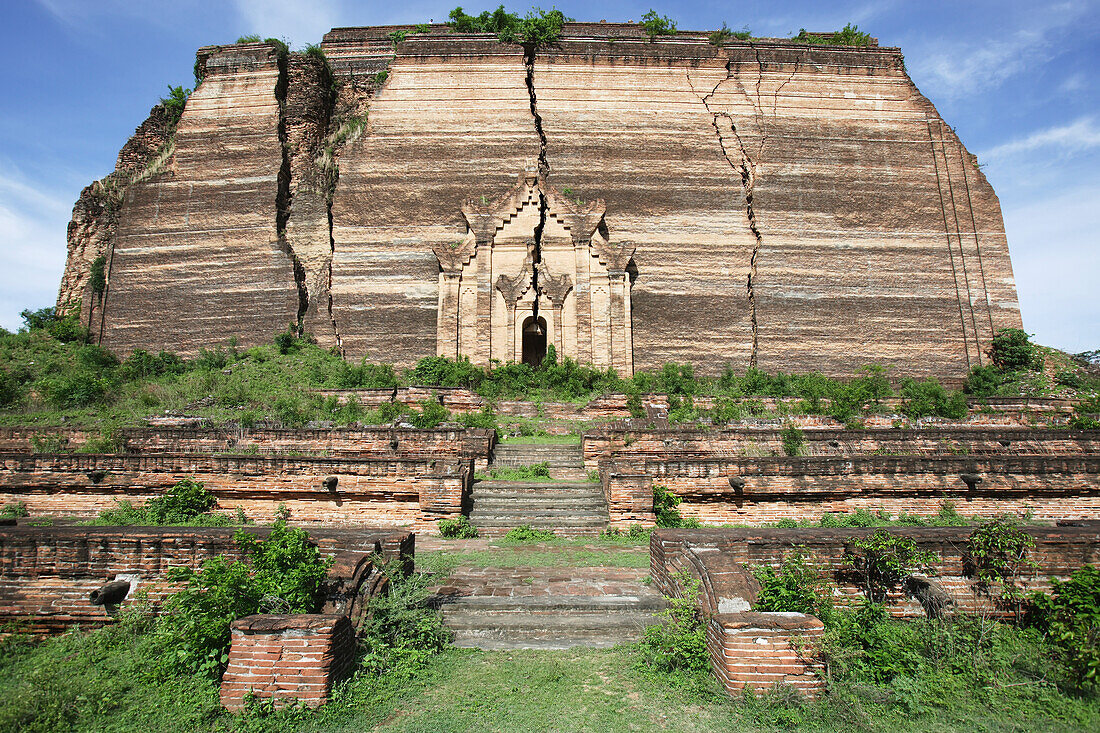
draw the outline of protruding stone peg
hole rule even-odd
[[[325,489],[330,492],[336,491],[338,484],[338,477],[334,476],[328,476],[323,480],[322,484]]]
[[[969,490],[973,491],[977,485],[983,481],[983,477],[979,474],[973,473],[964,473],[960,475],[960,479],[966,484]]]
[[[729,486],[739,495],[743,493],[746,482],[744,478],[737,476],[730,476],[728,479]]]
[[[91,592],[89,598],[91,604],[97,606],[115,606],[122,602],[126,597],[130,589],[130,582],[125,580],[116,580],[104,584],[99,588]]]
[[[106,476],[106,472],[101,470],[92,470],[94,471],[89,471],[86,475],[93,484],[99,484]]]

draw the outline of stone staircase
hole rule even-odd
[[[504,535],[511,529],[524,525],[552,531],[559,537],[576,537],[597,534],[607,527],[608,507],[600,484],[587,482],[580,445],[504,443],[496,446],[488,469],[507,467],[513,468],[547,463],[551,479],[538,481],[479,480],[472,489],[469,519],[484,537],[492,538]]]
[[[511,529],[524,525],[552,531],[559,537],[573,537],[597,535],[606,528],[608,521],[608,510],[602,487],[595,483],[525,482],[496,481],[477,481],[472,488],[469,522],[478,528],[482,536],[490,538],[503,536]]]
[[[581,445],[571,444],[542,444],[500,443],[494,449],[489,468],[500,467],[513,467],[533,465],[540,463],[548,463],[551,477],[569,482],[582,482],[588,479],[584,466]]]
[[[563,649],[576,646],[603,648],[640,639],[646,626],[658,622],[657,614],[666,606],[664,597],[642,583],[646,570],[618,568],[458,568],[438,591],[435,599],[442,612],[445,625],[455,633],[455,646],[488,649]]]

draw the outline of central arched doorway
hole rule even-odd
[[[542,318],[529,317],[523,322],[522,333],[522,362],[536,368],[546,355],[547,345],[547,330],[546,321]]]

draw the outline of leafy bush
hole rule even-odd
[[[705,621],[699,607],[700,582],[683,570],[677,577],[677,584],[681,589],[681,597],[666,597],[669,606],[660,614],[662,623],[648,626],[639,645],[642,664],[648,668],[679,681],[685,681],[694,676],[707,674],[709,670],[709,657],[706,647]]]
[[[820,568],[815,565],[803,548],[796,548],[784,557],[778,570],[771,567],[754,568],[753,574],[762,586],[754,605],[754,610],[764,611],[793,612],[822,616],[822,610],[830,607],[827,584]]]
[[[11,519],[29,517],[29,512],[24,502],[20,501],[17,501],[5,504],[0,508],[0,519]]]
[[[652,43],[658,35],[675,35],[676,31],[676,23],[666,16],[659,16],[652,8],[649,11],[642,15],[640,24]]]
[[[73,314],[64,315],[57,312],[56,308],[48,307],[36,311],[24,310],[20,314],[28,331],[44,331],[61,343],[86,342],[88,338],[88,331],[80,325],[78,317]]]
[[[701,526],[700,522],[696,519],[692,518],[685,519],[676,508],[681,502],[679,497],[662,485],[654,484],[653,489],[653,508],[657,526],[663,528],[697,528]]]
[[[277,523],[267,538],[262,540],[242,530],[235,535],[236,542],[246,558],[242,560],[228,560],[222,556],[206,559],[198,571],[186,566],[169,569],[169,580],[186,583],[186,587],[169,598],[165,603],[157,631],[164,649],[163,662],[170,669],[218,677],[227,665],[230,640],[230,625],[234,620],[270,609],[291,613],[316,613],[319,609],[321,584],[332,561],[322,557],[303,530]]]
[[[1034,370],[1041,370],[1043,365],[1043,358],[1042,354],[1035,345],[1031,343],[1029,334],[1019,329],[1007,328],[999,331],[993,336],[991,344],[987,352],[993,362],[994,366],[1003,372],[1010,372],[1029,369]]]
[[[420,402],[421,408],[419,412],[414,411],[410,413],[410,420],[415,427],[422,429],[431,429],[450,419],[450,412],[443,407],[437,399],[426,398]]]
[[[780,432],[784,453],[788,456],[798,456],[802,454],[805,445],[804,432],[791,422]]]
[[[845,548],[844,565],[848,568],[850,576],[861,585],[867,599],[875,604],[885,600],[887,593],[915,571],[929,566],[936,559],[933,553],[919,550],[911,538],[899,536],[883,529],[876,529],[872,534],[849,543]]]
[[[47,400],[56,407],[65,408],[76,408],[102,404],[106,401],[112,385],[111,381],[93,371],[87,369],[44,378],[40,383]]]
[[[489,469],[487,477],[491,479],[507,481],[513,481],[542,480],[550,478],[549,462],[539,462],[534,464],[515,466],[499,466]]]
[[[525,543],[551,541],[557,538],[552,531],[539,529],[535,528],[530,525],[522,525],[508,531],[503,538],[505,542],[514,543]]]
[[[106,255],[100,255],[94,259],[90,266],[89,275],[89,287],[93,294],[100,295],[106,290],[106,276],[105,272],[106,260]]]
[[[1072,573],[1068,581],[1052,580],[1052,593],[1034,593],[1031,598],[1032,606],[1027,618],[1030,624],[1040,629],[1055,646],[1063,662],[1071,672],[1070,684],[1080,690],[1100,687],[1100,568],[1093,565],[1085,565]]]
[[[374,675],[384,674],[400,678],[410,677],[423,667],[429,658],[443,650],[451,642],[452,634],[443,624],[440,612],[427,604],[431,596],[432,576],[418,573],[407,575],[401,563],[379,564],[380,569],[387,579],[386,591],[370,597],[366,619],[359,631],[360,661],[361,668]]]
[[[709,37],[709,41],[713,46],[722,47],[732,40],[749,40],[751,37],[751,32],[746,25],[742,31],[735,32],[730,29],[725,22],[720,29],[712,32]]]
[[[965,394],[984,397],[996,395],[1005,381],[1003,373],[996,367],[992,365],[976,366],[971,369],[964,384],[963,390]]]
[[[517,14],[507,12],[502,4],[494,11],[485,11],[477,16],[471,16],[465,13],[461,7],[456,7],[450,12],[448,24],[456,33],[495,33],[501,42],[510,43],[521,43],[526,46],[536,47],[554,44],[560,37],[563,24],[572,20],[556,9],[547,11],[535,8],[522,18]]]
[[[181,86],[174,87],[168,84],[169,96],[160,99],[160,103],[164,107],[168,124],[171,129],[175,128],[183,114],[187,102],[192,91],[191,89],[186,89]]]
[[[205,488],[203,483],[188,479],[182,479],[162,496],[150,498],[145,504],[145,513],[151,524],[159,525],[175,524],[185,522],[208,512],[216,506],[216,498]]]
[[[1000,601],[1019,610],[1023,595],[1018,583],[1020,573],[1026,569],[1037,567],[1036,563],[1027,557],[1036,544],[1030,534],[1023,530],[1015,518],[1003,516],[982,523],[973,530],[968,538],[964,559],[967,575],[976,579],[983,592],[988,592],[990,584],[1001,583]]]
[[[127,526],[142,525],[157,526],[186,524],[210,526],[226,526],[232,523],[232,518],[222,515],[208,514],[216,505],[216,500],[203,484],[192,479],[183,479],[162,495],[148,499],[142,507],[136,507],[129,501],[119,500],[114,508],[101,511],[93,524],[112,526]]]
[[[872,44],[873,40],[869,34],[859,31],[858,26],[849,23],[842,29],[828,36],[821,36],[809,33],[804,29],[800,29],[799,34],[791,39],[796,42],[817,45],[860,46],[868,46]]]
[[[479,534],[477,528],[471,524],[465,515],[460,515],[453,519],[443,519],[438,521],[438,527],[440,532],[440,536],[445,538],[464,539],[476,538]]]
[[[962,419],[967,415],[968,409],[965,397],[960,391],[947,391],[937,380],[929,379],[922,381],[907,379],[902,383],[900,394],[903,400],[900,410],[907,416],[914,419],[929,416],[938,416],[953,419]]]

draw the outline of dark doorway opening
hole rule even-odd
[[[522,362],[536,368],[546,355],[547,345],[547,331],[545,319],[541,318],[528,317],[523,323],[522,334]]]

